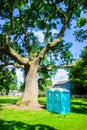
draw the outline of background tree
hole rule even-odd
[[[76,29],[77,29],[74,34],[75,34],[76,38],[76,40],[78,40],[80,42],[87,42],[87,26],[86,28],[87,24],[87,15],[86,17],[87,11],[87,4],[86,2],[83,6],[84,9],[81,17],[78,19]]]
[[[20,91],[24,92],[24,83],[21,82],[19,88]]]
[[[1,68],[0,66],[0,92],[6,92],[4,93],[8,94],[9,90],[13,90],[17,89],[17,77],[14,71],[11,71],[5,68]]]
[[[86,2],[86,0],[81,1],[79,0],[74,0],[76,1],[70,0],[40,0],[30,0],[32,1],[24,0],[13,0],[15,1],[9,0],[1,0],[0,3],[0,16],[1,20],[0,29],[1,29],[0,34],[0,52],[3,58],[4,55],[7,62],[4,65],[11,64],[17,67],[21,67],[24,68],[25,72],[25,88],[23,97],[20,102],[18,102],[19,105],[28,104],[30,108],[33,106],[38,104],[37,100],[38,96],[38,72],[42,69],[50,70],[51,71],[54,66],[54,62],[58,67],[60,64],[66,64],[70,58],[70,52],[68,52],[71,43],[64,44],[63,37],[67,28],[70,28],[71,22],[74,18],[76,20],[80,15],[81,11],[84,9],[83,6]],[[36,31],[42,31],[44,38],[43,42],[35,34]],[[56,34],[53,33],[53,30],[56,30]],[[48,65],[47,62],[45,64],[46,58],[48,61]],[[50,54],[52,54],[51,59],[50,58]]]
[[[70,73],[70,78],[71,78],[74,85],[73,90],[74,93],[83,94],[87,94],[87,86],[86,88],[87,84],[86,78],[87,76],[87,67],[86,63],[87,64],[86,60],[87,56],[87,45],[82,51],[80,57],[80,59],[71,70]],[[84,41],[86,44],[87,40],[87,28],[86,30],[87,23],[87,19],[86,15],[87,11],[87,4],[86,2],[83,6],[83,8],[86,10],[83,10],[83,16],[82,14],[81,18],[78,19],[76,29],[77,29],[74,34],[76,38],[76,40],[83,43]]]
[[[87,94],[87,47],[84,47],[84,49],[81,53],[80,57],[82,57],[75,63],[75,67],[74,65],[70,70],[70,74],[69,75],[71,80],[73,84],[72,91],[72,93],[77,94]]]

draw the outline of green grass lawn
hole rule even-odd
[[[0,101],[1,105],[0,110],[0,130],[87,130],[87,99],[71,99],[71,113],[67,114],[60,114],[52,113],[48,111],[45,109],[37,111],[31,110],[17,110],[15,109],[3,107],[7,104],[11,104],[12,102],[14,105],[19,98],[17,97],[0,97]],[[38,99],[41,104],[45,104],[46,100],[47,99],[43,97]]]

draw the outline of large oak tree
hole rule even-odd
[[[42,68],[50,70],[54,67],[56,67],[52,65],[47,67],[46,66],[44,67],[43,61],[44,57],[48,56],[51,52],[52,55],[53,53],[57,54],[57,51],[61,56],[61,48],[59,51],[59,47],[64,49],[63,46],[64,46],[62,43],[63,37],[65,34],[66,29],[70,28],[71,24],[71,22],[74,18],[76,20],[80,15],[81,12],[84,8],[85,3],[86,5],[86,0],[28,0],[1,0],[0,3],[0,48],[1,58],[3,59],[4,54],[6,60],[5,65],[10,64],[8,65],[13,64],[12,65],[24,68],[25,72],[25,88],[23,97],[20,102],[17,103],[20,105],[26,104],[30,106],[39,104],[38,103],[37,97],[38,99],[38,71]],[[39,40],[35,35],[34,31],[35,33],[36,29],[38,31],[42,31],[44,36],[44,40],[42,43],[39,35]],[[63,51],[63,54],[68,56],[69,58],[69,53],[67,54],[67,47],[65,47],[66,51]],[[56,34],[53,35],[52,30],[56,28]]]

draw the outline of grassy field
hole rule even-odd
[[[0,130],[87,130],[87,99],[71,99],[71,113],[67,114],[58,114],[52,113],[48,111],[45,109],[37,111],[25,110],[18,110],[10,108],[5,108],[4,106],[7,104],[15,104],[16,102],[19,98],[17,97],[0,97],[0,101],[1,105],[0,110]],[[41,104],[44,104],[46,102],[46,98],[43,97],[38,99]]]

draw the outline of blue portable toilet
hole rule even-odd
[[[48,110],[52,112],[53,110],[53,94],[52,89],[49,89],[46,94],[47,100],[46,99],[47,103],[46,105],[47,109]]]
[[[52,112],[58,113],[65,114],[70,112],[70,91],[64,88],[51,88],[53,89],[49,89],[46,94],[46,100],[47,98],[46,102],[46,106],[47,110],[51,111]]]

